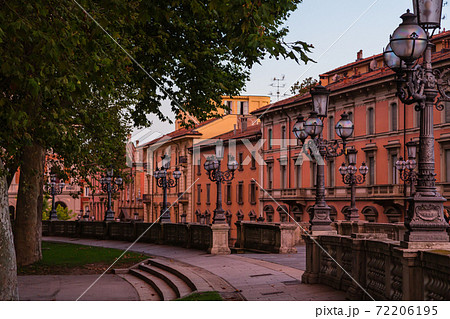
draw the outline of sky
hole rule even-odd
[[[299,64],[290,60],[277,60],[268,58],[262,61],[261,65],[256,65],[252,68],[250,78],[241,94],[246,95],[258,95],[271,96],[272,102],[277,100],[276,93],[277,89],[271,86],[274,78],[285,78],[280,84],[284,84],[285,88],[280,88],[280,100],[289,96],[289,87],[296,82],[311,77],[318,79],[319,75],[343,65],[354,62],[358,51],[363,49],[363,58],[369,57],[381,53],[389,41],[389,37],[401,22],[400,16],[409,9],[413,12],[412,0],[304,0],[284,23],[290,30],[285,42],[291,42],[300,40],[313,45],[315,49],[308,55],[317,63]],[[134,131],[132,141],[139,140],[141,144],[174,130],[174,124],[159,121],[155,116],[148,116],[153,122],[152,127]],[[450,26],[450,4],[443,9],[443,19],[441,27],[448,30]],[[171,112],[168,102],[162,106],[162,112],[173,119],[175,115]]]

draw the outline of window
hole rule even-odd
[[[375,134],[375,119],[374,108],[371,107],[367,109],[367,133],[368,135],[372,135]]]
[[[416,128],[420,128],[420,112],[414,112],[415,114],[415,126]]]
[[[297,165],[295,166],[296,174],[295,172],[296,176],[296,188],[301,188],[301,179],[302,169],[301,171],[302,166],[301,165]]]
[[[450,182],[450,149],[446,149],[445,152],[445,157],[446,171],[445,180],[446,182]]]
[[[249,112],[248,105],[248,101],[242,101],[238,102],[238,114],[241,115],[247,115]]]
[[[87,196],[85,197],[89,196],[90,191],[89,187],[85,187],[85,195],[83,196]]]
[[[210,184],[206,184],[206,204],[209,205],[210,203],[210,186],[211,186]]]
[[[286,146],[286,127],[284,126],[282,126],[281,131],[281,138],[282,148],[285,148]]]
[[[256,169],[256,153],[257,152],[253,151],[251,153],[251,169]]]
[[[370,154],[369,154],[367,158],[368,158],[367,163],[369,169],[368,176],[368,185],[375,185],[375,157],[373,153],[372,153]]]
[[[286,187],[286,165],[282,163],[280,163],[280,173],[281,177],[280,186],[281,189],[285,189]]]
[[[197,162],[197,175],[201,175],[201,159],[198,159]]]
[[[267,165],[267,170],[268,186],[267,184],[268,189],[272,189],[273,187],[273,175],[272,164],[268,164],[270,165]]]
[[[397,162],[398,158],[397,154],[391,154],[391,163],[390,161],[391,169],[391,178],[392,184],[398,184],[398,172],[396,168],[395,163]]]
[[[272,129],[268,129],[268,146],[269,150],[272,149],[272,141],[273,135],[272,137],[273,132],[272,134]]]
[[[398,108],[396,103],[392,103],[390,107],[390,117],[391,127],[391,131],[397,131],[398,129]]]
[[[237,198],[238,204],[243,204],[243,183],[242,181],[238,183],[238,188],[237,193],[238,191]]]
[[[238,165],[238,170],[241,171],[243,170],[243,154],[241,151],[238,155],[238,159],[239,161],[238,160],[239,167]]]
[[[444,110],[445,114],[445,123],[450,123],[450,102],[445,102],[445,103],[444,107],[445,106]]]
[[[252,180],[250,184],[250,203],[252,204],[256,204],[256,182]]]
[[[334,139],[334,117],[332,116],[330,116],[328,120],[328,139]]]
[[[232,105],[232,101],[226,101],[226,105],[229,109],[230,110],[226,110],[225,114],[232,114],[233,112]]]
[[[232,186],[231,182],[228,182],[226,186],[226,192],[227,204],[231,204],[232,200],[231,196],[232,192]]]
[[[328,186],[330,187],[334,187],[335,185],[335,162],[331,160],[328,163],[327,168],[328,166]]]
[[[197,204],[201,204],[201,185],[197,185]]]

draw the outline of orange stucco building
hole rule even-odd
[[[369,168],[365,183],[356,189],[357,205],[361,219],[375,222],[398,222],[403,220],[405,209],[405,199],[409,191],[407,185],[400,179],[394,165],[401,155],[405,158],[405,143],[411,140],[418,141],[419,129],[419,113],[414,110],[414,106],[403,105],[396,96],[396,85],[393,72],[384,65],[382,54],[364,59],[360,50],[356,61],[321,75],[322,84],[331,90],[330,105],[327,118],[324,122],[323,136],[327,139],[338,139],[334,127],[343,112],[348,113],[355,126],[353,135],[348,141],[348,146],[354,146],[358,151],[358,167],[364,161]],[[280,204],[286,206],[292,218],[301,221],[309,221],[307,212],[314,203],[316,164],[302,154],[302,150],[292,133],[292,128],[296,121],[297,116],[301,115],[307,118],[312,107],[310,94],[286,99],[262,108],[251,113],[261,119],[262,137],[265,141],[263,150],[264,164],[261,182],[267,192],[260,192],[260,207],[267,219],[279,220],[285,218],[279,208]],[[450,197],[450,107],[446,107],[443,111],[434,110],[436,169],[438,190],[446,197]],[[326,199],[332,210],[332,219],[345,219],[350,199],[348,186],[343,183],[338,168],[345,159],[340,157],[326,162],[325,170],[326,188]],[[444,32],[433,37],[436,49],[432,57],[434,67],[448,67],[450,63],[450,51],[449,46],[450,32]]]

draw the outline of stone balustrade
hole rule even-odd
[[[429,250],[407,249],[402,247],[399,241],[391,240],[384,234],[374,232],[368,234],[354,233],[349,236],[340,235],[330,236],[304,237],[307,247],[307,268],[302,278],[302,282],[311,284],[318,283],[324,284],[347,292],[347,299],[352,300],[403,300],[450,300],[450,250]]]
[[[119,240],[132,242],[138,239],[141,242],[172,245],[203,250],[211,252],[214,236],[211,225],[166,223],[162,224],[154,223],[156,224],[137,222],[108,222],[76,221],[42,221],[42,232],[43,236],[56,236],[82,238],[88,238],[108,240]],[[225,253],[229,246],[225,245],[225,250],[221,250],[217,253],[214,251],[211,253],[221,254]],[[229,234],[227,229],[226,234]]]
[[[245,221],[236,221],[237,231],[237,240],[235,246],[238,249],[259,251],[275,253],[295,253],[296,251],[295,245],[297,244],[299,235],[298,227],[296,224],[288,223],[265,223]]]

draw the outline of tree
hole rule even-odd
[[[138,126],[149,125],[147,114],[154,113],[164,120],[168,118],[158,110],[163,99],[172,98],[172,106],[178,117],[182,117],[181,107],[201,121],[215,113],[221,95],[237,95],[249,77],[249,69],[268,55],[277,58],[287,58],[307,62],[310,45],[303,42],[287,43],[282,40],[289,30],[281,25],[301,1],[283,0],[275,3],[245,0],[183,0],[161,1],[123,0],[79,0],[82,9],[74,2],[63,2],[54,0],[14,1],[0,0],[0,53],[2,60],[0,71],[0,118],[5,125],[0,128],[0,141],[3,148],[1,157],[12,175],[20,166],[20,176],[15,233],[17,260],[20,265],[40,260],[40,233],[43,195],[44,155],[47,150],[56,155],[67,176],[82,178],[114,163],[117,168],[123,167],[123,145],[132,123]],[[97,21],[130,55],[125,54],[93,20]]]
[[[315,86],[320,82],[316,80],[311,77],[308,77],[302,81],[302,83],[299,82],[301,81],[298,81],[292,85],[291,89],[291,93],[294,94],[303,95],[307,93],[309,93],[310,89]]]
[[[58,204],[56,208],[57,216],[58,220],[69,220],[76,216],[76,213],[75,213],[71,210],[68,209],[68,207],[62,207],[62,206]],[[45,209],[44,207],[42,214],[42,220],[48,220],[50,215],[50,211],[51,209],[49,206],[49,209]],[[44,206],[46,201],[44,199]]]

